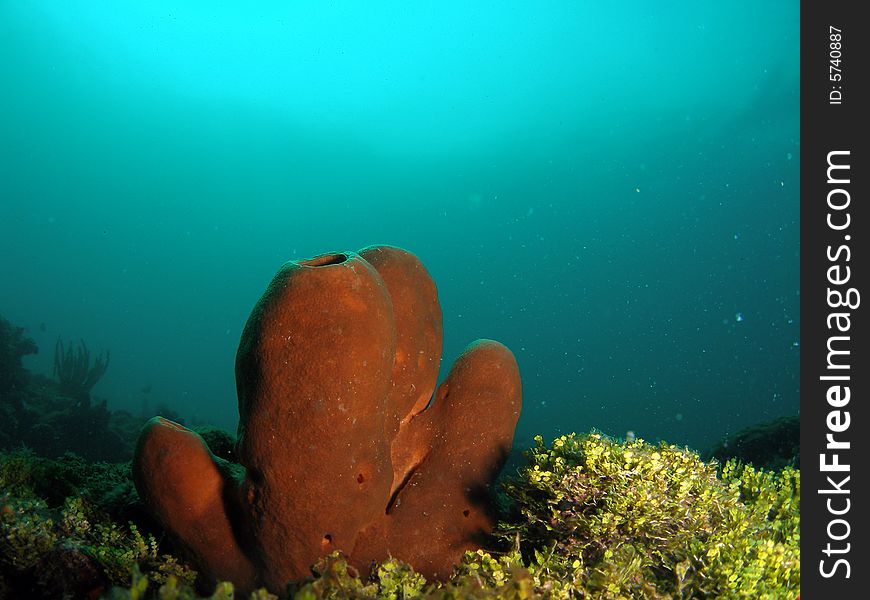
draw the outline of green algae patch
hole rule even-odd
[[[95,598],[113,586],[128,585],[134,568],[141,568],[155,581],[163,582],[172,577],[181,582],[192,583],[196,574],[173,556],[161,551],[155,536],[141,533],[136,523],[114,519],[105,509],[114,499],[114,492],[129,483],[129,464],[91,463],[71,453],[55,460],[39,457],[23,449],[8,453],[0,452],[0,597],[57,598]]]
[[[638,440],[621,442],[596,433],[560,436],[547,445],[540,436],[526,454],[528,463],[502,485],[507,509],[493,537],[477,552],[468,552],[446,583],[430,583],[406,564],[393,558],[371,566],[369,572],[357,572],[339,552],[325,557],[313,566],[310,579],[289,584],[280,597],[299,600],[346,599],[374,600],[499,598],[518,600],[545,598],[773,598],[794,599],[800,592],[799,540],[800,471],[790,466],[774,472],[731,461],[723,465],[704,461],[688,449]],[[88,499],[73,495],[54,509],[39,498],[24,455],[6,455],[6,481],[20,496],[3,495],[0,518],[4,543],[0,547],[0,591],[28,589],[33,598],[65,590],[45,588],[47,564],[93,572],[88,584],[105,585],[107,598],[201,599],[193,587],[195,574],[180,561],[161,553],[152,535],[141,535],[135,524],[113,522]],[[241,598],[230,583],[220,583],[206,598]],[[83,581],[55,576],[70,591],[83,591]],[[264,600],[278,597],[261,589],[249,597]]]
[[[651,445],[641,440],[620,443],[597,433],[561,436],[547,446],[539,436],[528,454],[529,464],[521,470],[519,478],[505,483],[505,491],[515,504],[515,515],[498,530],[503,538],[514,539],[530,569],[542,577],[540,587],[554,580],[570,583],[553,585],[567,596],[574,592],[603,598],[794,597],[799,593],[799,529],[800,471],[788,467],[777,473],[763,471],[731,461],[719,469],[715,463],[704,463],[693,451],[666,444]]]

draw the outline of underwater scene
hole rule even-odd
[[[415,2],[34,2],[0,2],[0,543],[0,598],[392,598],[800,598],[799,333],[799,2]]]

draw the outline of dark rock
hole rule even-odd
[[[232,462],[238,462],[236,454],[236,438],[231,434],[221,429],[209,426],[199,426],[192,429],[203,438],[210,450],[216,457]]]
[[[800,427],[799,416],[781,418],[750,427],[724,439],[704,454],[705,460],[715,459],[721,463],[733,458],[745,463],[750,463],[757,467],[776,470],[788,466],[799,467]]]

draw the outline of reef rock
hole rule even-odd
[[[240,480],[193,432],[162,418],[153,419],[142,432],[134,462],[135,486],[154,514],[187,550],[208,582],[228,578],[244,591],[261,584],[278,593],[291,581],[306,578],[317,559],[338,549],[359,569],[390,556],[406,561],[429,578],[445,579],[466,550],[475,548],[495,524],[489,489],[508,455],[521,405],[521,385],[517,363],[508,348],[484,339],[471,344],[457,360],[446,380],[435,390],[442,349],[441,311],[434,282],[416,256],[396,247],[374,246],[359,251],[328,254],[283,265],[253,310],[243,332],[235,363],[240,418],[237,454],[245,472]]]

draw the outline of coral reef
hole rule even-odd
[[[58,457],[67,452],[74,452],[89,460],[129,460],[132,454],[135,437],[143,422],[122,411],[109,411],[105,400],[92,401],[90,391],[108,367],[108,353],[91,361],[90,355],[83,341],[77,348],[67,347],[58,339],[54,360],[56,381],[29,373],[23,366],[21,360],[23,356],[37,352],[35,343],[24,335],[24,329],[12,326],[0,316],[0,449],[26,446],[41,456]]]
[[[662,443],[618,442],[596,433],[563,436],[546,445],[538,438],[518,476],[508,479],[504,486],[512,503],[486,548],[467,552],[446,581],[428,581],[405,562],[390,557],[361,570],[336,551],[315,562],[312,575],[281,592],[281,597],[303,600],[356,598],[373,600],[502,598],[522,600],[537,598],[796,598],[800,592],[799,537],[800,472],[789,466],[775,473],[730,461],[723,466],[701,462],[695,453]],[[109,599],[199,599],[192,586],[195,573],[168,553],[167,538],[150,533],[141,513],[129,518],[104,511],[115,488],[129,487],[129,470],[119,465],[90,464],[72,456],[55,462],[19,452],[0,456],[0,597],[92,597],[107,591]],[[262,588],[241,596],[230,582],[216,584],[212,598],[248,597],[257,600],[277,598]]]
[[[509,515],[504,515],[488,548],[467,552],[446,581],[428,581],[405,562],[391,557],[360,570],[343,554],[334,552],[316,561],[312,575],[281,592],[281,597],[299,600],[338,599],[396,600],[431,599],[645,598],[774,598],[793,599],[800,594],[799,536],[800,472],[790,467],[774,473],[730,461],[724,465],[702,462],[695,453],[663,443],[617,442],[597,433],[561,436],[548,445],[538,438],[521,472],[504,485],[513,504]],[[152,539],[138,527],[112,525],[90,515],[93,503],[67,499],[51,526],[36,511],[5,501],[4,531],[12,542],[0,547],[0,573],[8,579],[10,572],[38,577],[31,560],[22,557],[22,547],[48,557],[72,535],[74,548],[87,536],[104,535],[83,533],[85,521],[124,534],[117,550],[84,551],[90,563],[74,555],[77,571],[64,584],[81,591],[81,566],[89,563],[86,580],[116,584],[107,597],[119,599],[199,599],[191,585],[192,573],[154,547]],[[248,597],[261,600],[278,598],[262,588],[246,595],[226,581],[215,586],[212,599]],[[123,582],[119,567],[132,569]],[[102,556],[122,556],[119,560],[98,559]],[[28,589],[47,589],[32,583]]]
[[[241,482],[225,462],[215,457],[197,434],[165,419],[155,417],[142,432],[134,461],[134,480],[144,501],[185,548],[209,583],[224,577],[246,591],[261,583],[273,591],[282,591],[288,582],[305,578],[319,557],[341,550],[353,568],[360,569],[391,556],[407,561],[428,578],[446,579],[465,551],[477,548],[496,523],[489,489],[509,452],[522,399],[519,372],[512,353],[499,343],[483,339],[470,345],[454,365],[446,380],[435,390],[441,351],[441,314],[435,285],[416,256],[395,247],[375,246],[360,251],[329,254],[283,265],[253,310],[241,338],[236,364],[240,416],[238,457],[246,472]]]
[[[514,449],[494,512],[490,486],[514,430],[505,406],[519,410],[519,383],[511,353],[494,341],[471,344],[431,399],[441,350],[440,310],[434,285],[416,258],[395,248],[376,247],[315,260],[314,272],[342,265],[359,271],[331,288],[311,276],[298,277],[284,267],[253,312],[239,350],[239,389],[244,418],[239,445],[230,434],[206,426],[191,430],[158,418],[143,429],[136,466],[148,511],[134,488],[131,464],[92,461],[127,459],[143,419],[82,395],[86,374],[71,388],[23,369],[21,358],[38,350],[23,330],[0,318],[0,450],[0,477],[0,598],[196,599],[207,587],[212,599],[343,599],[732,598],[800,598],[798,418],[781,419],[739,432],[700,458],[688,449],[636,440],[616,441],[598,433],[562,436],[547,444],[540,437],[522,454]],[[251,540],[270,526],[293,541],[290,562],[312,565],[289,585],[270,582],[267,574],[283,565],[263,560],[268,547]],[[354,283],[359,275],[369,287],[371,304],[386,312],[391,323],[356,323]],[[394,346],[392,362],[344,336],[349,329]],[[73,360],[80,375],[95,365],[81,348],[57,353]],[[269,513],[299,506],[308,521]],[[308,285],[323,292],[306,303],[297,297]],[[314,405],[281,401],[302,396],[315,399]],[[354,418],[372,439],[355,435]],[[283,485],[278,472],[291,474],[293,484]],[[345,522],[330,517],[341,510],[349,515]],[[313,558],[304,558],[309,535]],[[305,493],[308,481],[320,486]]]

